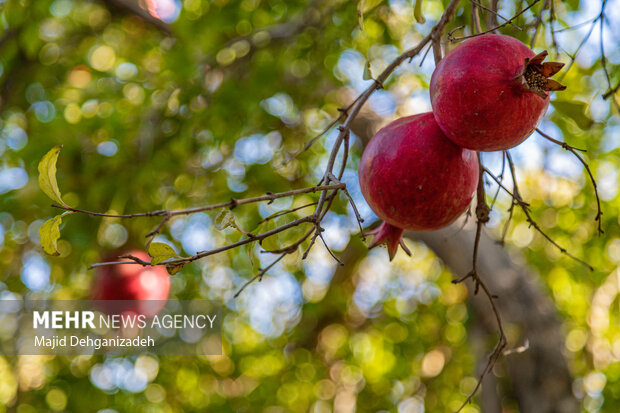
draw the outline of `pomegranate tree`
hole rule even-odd
[[[472,198],[478,182],[478,164],[475,152],[460,147],[448,140],[437,124],[431,112],[398,119],[380,130],[370,141],[362,156],[359,169],[359,177],[362,193],[373,211],[382,219],[393,227],[381,227],[375,239],[387,242],[394,251],[397,245],[394,240],[399,238],[403,234],[396,229],[407,229],[417,231],[432,231],[448,225],[464,212]]]
[[[520,144],[534,131],[545,113],[549,103],[549,91],[566,89],[560,83],[548,78],[559,71],[564,64],[552,62],[542,63],[547,55],[546,51],[537,55],[524,44],[513,37],[496,34],[487,34],[467,40],[446,55],[438,64],[431,78],[430,93],[433,112],[440,127],[449,139],[460,146],[477,151],[505,150]]]
[[[123,265],[104,266],[99,269],[95,283],[93,294],[94,300],[125,300],[146,301],[133,305],[123,306],[125,311],[133,312],[138,314],[153,315],[158,313],[164,306],[170,290],[170,277],[164,266],[144,266],[137,264],[121,264]],[[122,255],[131,255],[147,262],[151,260],[147,253],[140,251],[131,251]],[[149,303],[153,299],[158,301]]]

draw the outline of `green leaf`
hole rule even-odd
[[[586,108],[586,103],[577,101],[564,101],[556,100],[551,102],[555,109],[562,114],[574,120],[578,127],[584,130],[588,130],[592,125],[595,122],[585,114]]]
[[[62,215],[58,215],[48,220],[39,228],[40,242],[43,249],[47,254],[54,256],[61,255],[57,249],[57,242],[60,237],[60,232],[59,227],[62,222]]]
[[[364,69],[363,74],[363,80],[372,80],[373,78],[370,69],[370,63],[367,59]]]
[[[246,235],[250,234],[240,228],[236,222],[235,218],[231,211],[227,209],[224,209],[216,216],[214,225],[217,230],[221,231],[228,227],[231,227],[242,233]]]
[[[414,11],[414,16],[417,22],[421,24],[425,23],[426,20],[422,12],[422,4],[423,0],[415,0]]]
[[[185,264],[181,263],[177,263],[179,264],[167,264],[165,265],[167,272],[168,270],[169,275],[174,275],[181,271],[184,267]]]
[[[268,250],[274,250],[280,248],[280,244],[277,235],[274,235],[263,239],[260,241],[260,245],[263,249]],[[272,230],[277,227],[275,220],[269,220],[261,225],[260,232],[261,233],[267,232]]]
[[[152,258],[151,265],[156,265],[168,259],[181,258],[168,244],[155,242],[150,244],[148,249],[148,253]]]
[[[69,206],[62,200],[60,191],[57,184],[56,175],[56,164],[62,145],[57,145],[48,152],[41,160],[38,165],[39,177],[39,185],[43,192],[51,199],[55,202],[63,206]]]
[[[214,225],[216,229],[220,231],[228,227],[233,226],[234,221],[235,223],[234,217],[231,211],[227,209],[224,209],[216,216]]]
[[[277,250],[288,246],[300,239],[309,229],[309,223],[298,225],[263,239],[260,244],[263,249],[269,251]],[[261,233],[267,232],[288,224],[297,218],[289,214],[281,216],[267,222],[265,227],[261,231]]]

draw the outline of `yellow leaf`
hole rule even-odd
[[[364,0],[359,0],[358,4],[357,13],[359,22],[359,26],[362,31],[364,31]]]
[[[58,215],[48,220],[39,228],[40,242],[43,249],[46,253],[50,255],[57,256],[60,254],[57,249],[57,241],[60,237],[60,232],[59,227],[62,222],[62,215]]]
[[[57,203],[63,206],[68,206],[61,198],[61,194],[57,184],[56,175],[56,164],[62,145],[57,145],[48,152],[41,160],[38,165],[39,177],[39,185],[43,192],[50,198]]]
[[[417,0],[415,1],[414,10],[414,16],[417,22],[421,24],[425,23],[425,18],[422,11],[422,4],[423,0]]]
[[[151,243],[148,249],[148,253],[152,258],[151,265],[156,265],[168,259],[175,258],[181,258],[168,244],[154,242],[156,243]]]

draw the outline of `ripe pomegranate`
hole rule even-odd
[[[122,305],[122,312],[130,312],[151,316],[156,314],[163,308],[168,297],[170,286],[170,277],[163,266],[148,266],[144,267],[138,264],[122,264],[111,266],[104,266],[99,268],[94,288],[93,299],[98,300],[134,300],[146,302]],[[131,251],[122,255],[131,255],[148,262],[151,260],[147,253],[140,251]],[[117,253],[111,260],[116,260]],[[156,302],[147,300],[159,300]]]
[[[564,64],[553,62],[542,63],[547,55],[546,50],[537,55],[524,44],[513,37],[495,34],[487,34],[467,40],[450,52],[438,64],[431,78],[430,93],[433,112],[440,127],[449,139],[460,146],[477,151],[505,150],[520,144],[533,132],[546,112],[549,102],[549,91],[566,89],[563,85],[549,78],[559,71]]]
[[[403,229],[418,231],[432,231],[448,225],[464,212],[472,198],[478,182],[478,164],[475,152],[459,147],[445,137],[434,118],[430,112],[399,119],[382,128],[370,141],[362,156],[359,169],[359,177],[362,193],[373,211],[388,224],[393,227],[380,227],[377,237],[396,247],[394,239],[399,239]]]

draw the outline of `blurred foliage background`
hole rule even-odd
[[[181,0],[0,0],[0,297],[88,299],[94,274],[86,268],[114,251],[140,248],[156,219],[124,220],[75,215],[64,218],[59,257],[46,257],[39,246],[38,227],[57,213],[37,185],[37,163],[53,145],[63,144],[57,178],[68,205],[101,212],[126,213],[183,208],[314,185],[320,179],[335,133],[328,133],[307,151],[283,166],[282,162],[339,115],[337,109],[349,102],[371,82],[362,79],[366,61],[377,74],[396,56],[425,36],[443,11],[446,1],[423,0],[425,24],[415,24],[410,0],[368,1]],[[454,411],[476,384],[476,364],[493,345],[493,335],[478,353],[471,347],[475,330],[465,286],[450,284],[454,276],[424,243],[409,241],[412,259],[400,252],[391,264],[384,249],[367,251],[345,197],[340,197],[325,220],[325,240],[347,263],[341,269],[318,243],[304,262],[300,252],[288,256],[235,300],[233,294],[273,258],[254,246],[213,256],[189,265],[172,279],[171,299],[215,299],[228,309],[224,324],[224,355],[187,357],[143,355],[128,357],[74,356],[0,356],[0,409],[22,413],[46,411],[99,412],[263,411],[267,412]],[[620,1],[608,1],[601,24],[601,1],[542,1],[514,21],[523,31],[507,25],[501,30],[529,44],[541,7],[553,4],[553,31],[547,8],[533,49],[548,49],[554,60],[572,64],[560,74],[568,89],[557,96],[540,128],[554,137],[589,151],[585,154],[598,182],[603,206],[604,236],[596,236],[595,196],[580,164],[569,153],[534,135],[512,152],[518,165],[521,190],[537,222],[563,246],[595,267],[593,273],[565,257],[531,229],[518,211],[509,228],[506,249],[525,257],[558,309],[566,336],[564,354],[574,377],[573,392],[586,412],[620,411],[620,246],[618,185],[620,136],[619,93],[602,96],[620,80]],[[384,121],[430,110],[428,83],[435,63],[420,56],[401,66],[366,106]],[[216,212],[174,218],[158,238],[185,255],[235,241],[242,235],[230,228],[219,232],[213,225]],[[235,208],[234,213],[242,229],[254,230],[261,219],[281,210],[309,204],[318,197],[307,195]],[[368,224],[376,219],[360,195],[356,172],[362,145],[355,140],[344,179]],[[487,230],[496,236],[501,234],[510,200],[500,193]],[[470,33],[470,3],[463,0],[447,31],[463,26],[456,34]],[[527,5],[525,1],[499,1],[499,14],[510,17]],[[295,240],[301,229],[294,229],[266,241],[265,249]],[[501,164],[501,154],[489,153],[482,160],[497,173]],[[509,393],[502,400],[505,412],[517,412],[519,407]],[[602,68],[601,42],[611,78],[610,86]],[[462,411],[481,411],[476,401]],[[277,222],[310,212],[304,209]]]

